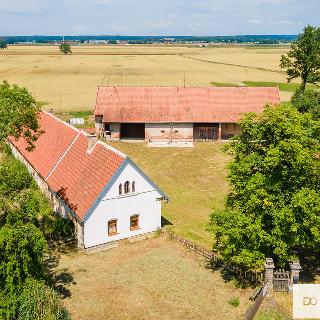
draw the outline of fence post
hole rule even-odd
[[[299,282],[299,276],[301,268],[301,266],[299,260],[295,261],[291,262],[293,263],[289,263],[291,273],[290,278],[290,285],[289,289],[292,290],[293,283],[294,284],[298,284]]]
[[[274,269],[275,267],[274,262],[272,258],[266,258],[265,267],[265,281],[268,285],[268,287],[271,291],[273,288],[273,275]]]

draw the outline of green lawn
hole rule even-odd
[[[294,83],[288,83],[268,82],[259,82],[247,81],[242,82],[247,86],[250,87],[278,87],[280,91],[294,92],[299,88],[300,84]],[[312,89],[316,89],[317,87],[313,85],[307,85],[307,88]]]
[[[72,112],[69,112],[57,113],[54,115],[64,121],[68,121],[67,122],[72,118],[83,118],[85,123],[84,125],[76,125],[77,128],[94,128],[95,124],[94,123],[94,119],[93,112],[91,111],[76,111]]]
[[[280,91],[293,92],[294,92],[299,88],[300,84],[294,83],[290,83],[270,82],[263,82],[247,81],[243,81],[243,84],[248,87],[278,87]],[[215,87],[236,87],[240,85],[241,84],[229,83],[211,82],[211,85]],[[307,85],[307,88],[312,89],[318,89],[318,87],[314,85]]]
[[[109,144],[125,153],[137,163],[165,193],[169,196],[170,200],[169,204],[163,204],[163,217],[173,224],[167,227],[171,228],[182,236],[194,241],[209,248],[212,246],[212,237],[205,229],[212,208],[222,208],[228,189],[228,185],[225,178],[226,173],[225,166],[228,160],[228,156],[223,153],[223,143],[216,142],[200,143],[196,143],[194,148],[148,148],[145,143],[132,143],[118,142]]]

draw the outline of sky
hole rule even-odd
[[[302,31],[303,27],[309,24],[316,26],[320,26],[320,0],[240,0],[236,1],[226,0],[99,0],[0,0],[0,35],[116,35],[193,35],[198,36],[260,34],[296,34]]]

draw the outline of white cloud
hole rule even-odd
[[[30,0],[26,1],[18,0],[0,0],[0,12],[10,14],[10,13],[21,14],[39,14],[48,8],[50,8],[50,4],[49,0]]]
[[[87,33],[98,34],[119,33],[123,34],[176,35],[190,34],[199,35],[251,34],[281,34],[291,34],[300,32],[303,25],[312,24],[319,24],[320,7],[317,0],[244,0],[240,1],[228,0],[140,0],[22,0],[0,0],[0,9],[1,33],[13,34],[58,34]]]
[[[254,24],[257,25],[262,24],[262,21],[258,19],[250,19],[246,21],[246,22],[250,24]]]

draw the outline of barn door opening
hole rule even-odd
[[[193,128],[193,134],[194,140],[217,140],[219,135],[219,124],[217,123],[194,123]]]
[[[120,138],[123,139],[140,140],[144,140],[145,138],[145,124],[143,123],[123,123],[122,125],[121,123]]]

